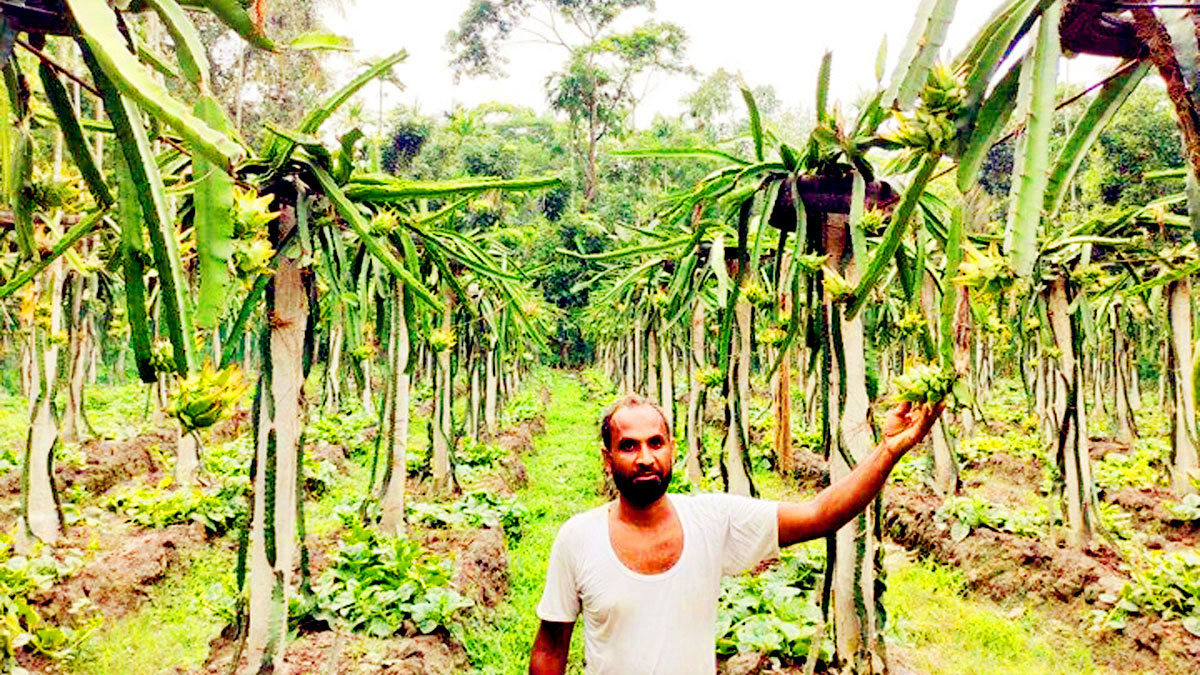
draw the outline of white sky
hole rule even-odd
[[[786,108],[813,106],[816,72],[822,53],[833,51],[832,97],[836,101],[851,102],[863,91],[874,89],[874,63],[881,40],[886,36],[890,53],[886,82],[906,37],[920,0],[739,0],[733,3],[716,0],[658,0],[655,20],[679,23],[690,37],[686,60],[704,75],[720,68],[740,73],[751,86],[772,85]],[[455,85],[448,63],[451,56],[445,45],[445,35],[455,27],[469,0],[354,0],[343,16],[330,12],[325,19],[331,31],[353,39],[358,59],[375,58],[404,48],[410,57],[394,71],[405,85],[404,92],[384,84],[383,109],[396,104],[417,105],[426,115],[437,115],[461,104],[469,107],[492,100],[523,105],[539,110],[547,109],[544,86],[547,76],[564,62],[564,51],[559,47],[533,43],[528,37],[516,36],[505,48],[507,79],[466,79]],[[638,112],[638,123],[646,123],[657,113],[675,115],[681,112],[680,97],[696,88],[696,81],[684,76],[658,76]],[[952,56],[987,19],[1002,0],[960,0],[945,53]],[[1093,81],[1114,64],[1098,59],[1078,59],[1069,65],[1067,75],[1074,81]],[[379,108],[380,89],[373,85],[362,94],[372,114]],[[633,26],[651,16],[638,10],[623,18],[622,26]],[[336,79],[343,82],[357,70],[348,62],[344,68],[335,67]]]

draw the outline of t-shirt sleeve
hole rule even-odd
[[[731,495],[713,495],[719,502],[721,512],[726,520],[726,537],[722,560],[722,574],[736,574],[752,568],[761,562],[779,556],[778,535],[778,502]]]
[[[581,610],[581,606],[573,562],[571,558],[569,527],[569,523],[560,529],[551,548],[544,591],[536,610],[539,618],[546,621],[573,623]]]

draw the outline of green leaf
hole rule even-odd
[[[888,49],[888,44],[886,34],[881,41],[880,45],[877,52],[875,64],[875,76],[877,83],[882,83],[885,74]]]
[[[311,31],[303,33],[288,44],[288,48],[292,50],[318,50],[353,51],[353,41],[349,38],[329,33]]]
[[[951,526],[950,531],[950,538],[956,543],[960,543],[968,537],[972,528],[960,520],[955,520]]]
[[[48,255],[42,257],[32,264],[24,271],[17,274],[0,288],[0,300],[6,299],[38,275],[82,238],[90,234],[103,224],[103,219],[107,212],[107,208],[103,208],[90,214],[69,230],[57,241]]]
[[[967,93],[966,104],[969,110],[977,109],[994,77],[996,70],[1017,44],[1031,28],[1044,8],[1056,0],[1009,0],[1007,4],[998,9],[989,21],[969,43],[970,47],[955,60],[955,67],[967,71]]]
[[[302,121],[297,131],[305,135],[314,135],[335,111],[364,86],[375,79],[388,73],[393,67],[407,58],[407,51],[401,50],[376,63],[310,111]],[[273,137],[265,154],[276,165],[280,165],[288,157],[295,146],[289,141]]]
[[[200,285],[197,296],[195,323],[199,328],[212,328],[216,326],[224,309],[229,283],[229,263],[234,251],[233,194],[234,179],[197,153],[193,157],[193,181],[194,232]],[[204,96],[197,102],[196,115],[218,130],[226,130],[230,127],[219,104],[212,97]]]
[[[101,173],[93,156],[91,148],[85,139],[73,106],[68,95],[57,74],[49,65],[43,62],[39,66],[39,74],[47,99],[50,104],[63,135],[63,140],[90,191],[98,203],[106,206],[113,204],[113,196]]]
[[[748,109],[750,129],[755,148],[755,156],[758,162],[764,162],[764,138],[762,125],[759,111],[752,92],[744,84],[740,88],[743,99]]]
[[[817,117],[819,125],[829,121],[828,99],[830,80],[831,76],[832,52],[826,51],[822,57],[818,73],[818,81],[816,98],[817,106]]]
[[[1120,108],[1139,85],[1153,65],[1147,60],[1126,69],[1124,73],[1108,82],[1101,90],[1077,124],[1070,137],[1061,150],[1048,181],[1044,210],[1052,218],[1059,210],[1071,183],[1086,155]]]
[[[206,8],[225,24],[237,32],[244,39],[251,44],[262,49],[275,50],[275,44],[255,23],[248,13],[240,0],[196,0],[196,2]]]
[[[846,311],[847,320],[854,318],[865,302],[871,291],[895,255],[906,233],[916,211],[921,196],[936,170],[941,158],[937,155],[927,155],[923,160],[917,173],[893,215],[879,245],[866,268],[855,289],[853,299]]]
[[[372,256],[413,291],[414,295],[436,312],[443,312],[443,304],[430,291],[426,286],[398,261],[388,247],[376,240],[370,232],[368,223],[364,220],[358,208],[325,171],[314,164],[308,164],[309,169],[317,180],[325,195],[355,232]]]
[[[646,148],[642,149],[617,150],[610,153],[615,156],[635,158],[708,158],[721,159],[745,166],[751,164],[751,162],[718,150],[706,148]]]
[[[90,49],[83,49],[82,53],[104,98],[105,108],[116,132],[116,140],[126,161],[142,210],[152,247],[152,251],[160,286],[160,307],[174,351],[176,372],[185,375],[196,367],[192,317],[186,280],[179,253],[177,236],[158,166],[141,120],[141,112],[134,103],[121,94],[108,78]]]
[[[1053,126],[1058,62],[1061,48],[1058,31],[1062,5],[1053,2],[1042,15],[1032,58],[1023,63],[1019,100],[1027,101],[1025,127],[1014,163],[1013,199],[1010,208],[1005,238],[1005,249],[1018,275],[1024,278],[1030,277],[1038,254],[1037,245],[1048,179],[1050,142]]]
[[[471,194],[496,190],[516,192],[544,189],[561,185],[561,179],[555,176],[513,179],[481,178],[458,179],[439,181],[419,181],[382,177],[354,177],[344,191],[351,200],[375,203],[385,203],[462,194]]]
[[[138,193],[123,153],[119,152],[113,154],[118,183],[117,215],[121,231],[120,255],[125,283],[126,314],[130,325],[130,339],[139,375],[143,382],[156,383],[158,378],[153,362],[152,344],[153,332],[150,327],[147,309],[143,259],[144,254],[143,219]]]
[[[180,5],[173,0],[145,0],[157,13],[171,36],[181,71],[185,78],[203,92],[208,90],[209,65],[204,45],[194,25]]]
[[[990,150],[1002,133],[1017,105],[1017,97],[1023,61],[1018,61],[997,85],[975,118],[966,129],[969,134],[969,140],[959,159],[959,166],[957,174],[957,184],[960,192],[967,192],[975,185],[980,170]],[[968,120],[962,120],[959,124],[968,124]]]
[[[228,137],[214,130],[195,117],[184,105],[169,95],[130,51],[117,25],[116,16],[105,0],[66,0],[86,42],[92,57],[106,76],[123,94],[136,100],[153,116],[162,120],[210,160],[225,170],[229,170],[244,154],[241,148]]]
[[[884,106],[904,110],[912,108],[921,89],[925,85],[929,72],[945,40],[947,32],[955,11],[957,0],[922,0],[905,45],[900,54],[898,64],[884,98]]]

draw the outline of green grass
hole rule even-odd
[[[1016,605],[1010,608],[965,596],[965,582],[962,571],[928,562],[904,563],[889,570],[884,601],[895,638],[904,647],[907,665],[931,675],[992,675],[999,672],[1008,675],[1043,675],[1105,673],[1092,660],[1092,646],[1082,640],[1067,626],[1035,610]]]
[[[68,671],[77,675],[104,675],[115,673],[126,675],[152,675],[201,665],[209,654],[209,641],[219,633],[225,622],[206,601],[210,587],[224,583],[233,585],[234,552],[222,547],[203,549],[188,556],[186,572],[172,574],[165,580],[150,587],[148,599],[134,612],[119,619],[109,621],[82,646],[80,655]]]
[[[530,476],[530,485],[516,494],[521,503],[531,511],[523,527],[523,536],[509,551],[510,590],[508,599],[490,615],[473,622],[466,629],[465,642],[473,663],[480,672],[489,674],[514,674],[527,672],[530,648],[539,623],[535,610],[542,592],[549,550],[559,526],[570,517],[603,502],[596,489],[601,480],[601,465],[596,437],[597,404],[584,399],[584,392],[579,382],[563,373],[553,372],[543,376],[553,395],[546,412],[547,433],[535,439],[533,450],[524,457]],[[570,672],[581,672],[582,656],[581,630],[576,630]]]

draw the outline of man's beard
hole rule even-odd
[[[672,476],[672,471],[669,467],[664,473],[648,473],[625,476],[613,471],[612,476],[615,487],[625,500],[634,506],[643,507],[650,505],[663,496],[667,490]],[[634,479],[646,476],[652,476],[658,479],[653,481],[635,481]]]

